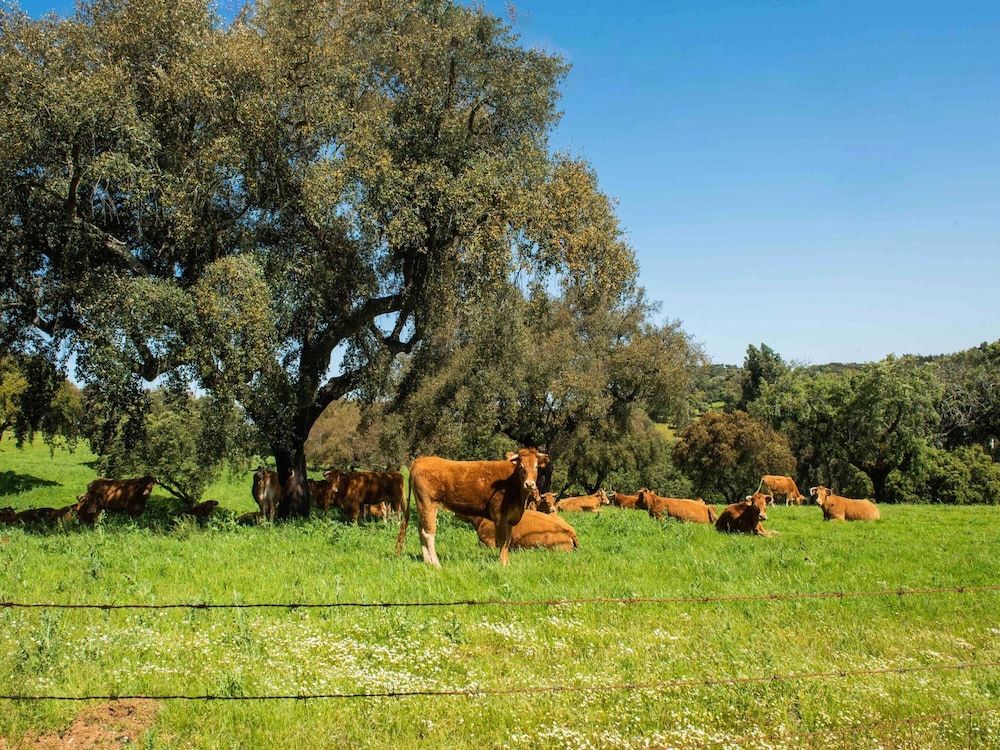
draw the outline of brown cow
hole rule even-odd
[[[634,495],[630,495],[615,491],[610,496],[610,500],[612,504],[618,507],[629,509],[636,509],[639,498],[639,494]],[[648,491],[645,487],[640,492]]]
[[[540,494],[536,493],[529,499],[526,510],[531,510],[545,514],[552,514],[556,513],[556,494],[549,492]]]
[[[437,512],[440,505],[463,515],[488,518],[496,524],[496,536],[501,564],[507,565],[512,528],[520,520],[528,500],[537,490],[538,471],[549,463],[548,456],[531,447],[519,451],[503,461],[454,461],[432,456],[418,458],[410,466],[410,488],[396,546],[397,555],[402,551],[409,520],[409,504],[412,496],[416,495],[422,556],[425,562],[440,568],[435,546]]]
[[[254,474],[252,488],[252,497],[260,509],[261,516],[273,522],[277,513],[282,491],[280,481],[276,471],[266,469],[262,466],[257,469]]]
[[[149,497],[156,482],[153,477],[148,475],[140,478],[128,480],[96,479],[89,484],[85,493],[79,497],[76,507],[79,518],[84,523],[92,525],[102,511],[127,513],[131,518],[136,518],[144,512]]]
[[[805,499],[799,490],[796,483],[790,476],[766,475],[762,477],[757,492],[764,490],[763,494],[770,495],[772,504],[779,496],[784,498],[786,507],[791,504],[802,505]]]
[[[637,509],[646,509],[651,517],[657,520],[661,520],[664,514],[671,518],[681,521],[706,524],[714,523],[719,519],[715,509],[708,505],[700,498],[695,500],[678,498],[661,497],[648,490],[642,490],[638,496]]]
[[[716,528],[719,532],[752,534],[763,536],[771,536],[777,533],[764,529],[760,522],[767,520],[766,510],[769,496],[762,493],[755,493],[746,497],[744,501],[729,505],[723,511],[716,522]]]
[[[810,495],[815,497],[817,504],[821,507],[825,520],[854,521],[872,521],[880,519],[880,511],[874,503],[865,499],[853,499],[835,495],[825,486],[810,487]]]
[[[315,505],[325,511],[328,511],[336,505],[337,494],[341,473],[336,471],[326,471],[324,474],[325,479],[321,481],[313,480],[309,480],[310,490]]]
[[[357,522],[361,516],[364,509],[369,506],[380,506],[386,502],[396,512],[402,509],[404,492],[404,478],[400,472],[387,472],[362,471],[349,473],[333,472],[326,472],[334,498],[333,502],[352,522]]]
[[[610,499],[604,490],[601,489],[596,493],[589,495],[563,498],[556,503],[556,510],[560,512],[598,512],[601,506],[610,504]]]
[[[183,514],[192,516],[198,519],[206,519],[214,512],[219,503],[215,500],[207,500],[182,511]]]
[[[236,523],[240,525],[244,525],[248,526],[253,525],[257,525],[264,517],[260,511],[253,512],[248,512],[242,514],[236,518]]]
[[[67,521],[71,519],[76,511],[76,504],[59,508],[43,507],[26,509],[17,513],[11,508],[0,509],[0,523],[12,524],[17,523],[25,524],[38,523],[54,524],[63,521]]]
[[[573,527],[557,515],[542,513],[526,508],[520,520],[512,529],[511,549],[534,548],[547,548],[571,551],[579,546],[578,538]],[[459,518],[469,523],[476,529],[480,542],[490,548],[496,548],[496,525],[489,519],[459,515]]]
[[[12,507],[8,506],[6,507],[0,508],[0,524],[11,525],[17,522],[17,511]]]

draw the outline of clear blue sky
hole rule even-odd
[[[788,359],[815,362],[877,359],[888,353],[941,353],[1000,338],[1000,2],[980,0],[954,2],[819,0],[697,0],[649,2],[634,0],[519,0],[515,25],[526,43],[560,53],[574,66],[564,87],[564,117],[553,143],[593,162],[605,190],[620,200],[620,216],[640,259],[642,282],[653,299],[662,301],[664,317],[677,317],[716,361],[739,363],[748,343],[766,342]],[[70,2],[21,2],[32,13],[69,8]],[[506,2],[487,0],[490,9],[506,15]]]

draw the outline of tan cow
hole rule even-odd
[[[525,510],[520,520],[512,529],[511,549],[534,548],[547,548],[571,551],[579,546],[578,538],[573,527],[557,515]],[[490,548],[496,548],[496,526],[491,520],[479,517],[458,516],[463,520],[469,523],[476,529],[480,542]]]
[[[115,480],[103,478],[94,480],[87,486],[87,491],[78,497],[76,509],[81,522],[93,525],[97,517],[102,511],[127,513],[131,518],[136,518],[144,512],[149,497],[156,482],[153,477],[148,475],[137,479],[125,480]]]
[[[763,528],[761,521],[767,521],[766,509],[769,496],[759,492],[749,496],[743,501],[729,505],[723,511],[716,522],[716,529],[721,532],[750,534],[764,536],[771,536],[777,534]]]
[[[252,491],[253,498],[260,509],[261,516],[273,522],[277,513],[282,491],[280,482],[277,472],[260,467],[256,471],[253,478]]]
[[[701,497],[695,500],[678,498],[661,497],[648,490],[642,490],[639,494],[636,509],[645,509],[651,517],[657,520],[661,520],[664,514],[671,518],[681,521],[695,523],[709,524],[717,522],[718,516],[714,508],[705,504]]]
[[[630,509],[636,509],[639,498],[639,494],[634,495],[630,495],[615,491],[610,496],[610,500],[612,504],[618,507]],[[641,493],[648,490],[646,487],[639,491]]]
[[[821,507],[825,520],[854,521],[872,521],[880,519],[880,511],[874,503],[866,499],[853,499],[835,495],[825,486],[810,487],[810,496],[815,497],[816,503]]]
[[[557,512],[556,505],[557,502],[555,493],[547,492],[540,494],[536,493],[529,499],[526,510],[531,510],[545,514],[553,514]]]
[[[757,492],[760,493],[763,489],[763,494],[771,495],[771,503],[780,497],[784,498],[786,507],[791,504],[802,505],[805,499],[799,490],[796,483],[790,476],[766,475],[762,477]]]
[[[598,512],[602,506],[610,504],[610,499],[604,490],[600,489],[596,493],[588,495],[563,498],[557,502],[555,506],[557,511],[562,512]]]
[[[496,536],[501,564],[507,565],[512,534],[511,529],[520,520],[529,499],[537,490],[538,471],[549,463],[549,456],[532,448],[524,448],[502,461],[455,461],[433,456],[418,458],[411,464],[409,490],[396,546],[397,555],[402,551],[409,520],[409,506],[412,496],[416,496],[422,556],[427,564],[440,568],[435,546],[437,513],[440,506],[464,515],[488,518],[496,524]]]

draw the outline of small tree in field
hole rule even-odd
[[[674,459],[678,466],[690,479],[696,492],[701,494],[720,493],[730,502],[734,502],[755,490],[764,474],[792,475],[795,470],[795,460],[786,439],[763,422],[754,419],[744,412],[736,411],[731,413],[709,413],[689,425],[674,448]]]

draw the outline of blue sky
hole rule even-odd
[[[677,317],[716,361],[739,363],[748,344],[766,342],[787,358],[812,363],[877,359],[888,353],[941,353],[1000,338],[1000,3],[975,0],[956,2],[813,0],[686,0],[682,2],[519,0],[514,22],[525,43],[561,54],[574,66],[564,86],[563,119],[553,138],[555,147],[583,156],[595,165],[605,191],[619,199],[621,220],[640,259],[642,282],[667,318]],[[29,12],[64,11],[71,3],[21,2]],[[506,15],[506,3],[489,0],[487,7]]]

